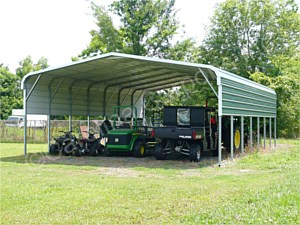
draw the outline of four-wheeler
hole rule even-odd
[[[137,123],[143,121],[137,118],[137,110],[135,106],[119,106],[114,109],[114,115],[113,129],[107,132],[107,142],[105,147],[104,154],[108,156],[115,152],[124,153],[131,153],[135,157],[143,157],[146,155],[146,151],[154,147],[155,145],[155,138],[151,137],[151,133],[149,127],[144,126]],[[121,110],[122,110],[128,113],[123,117],[123,121],[118,121],[122,123],[117,125],[117,121],[117,117],[121,119],[118,115],[119,115]]]
[[[55,155],[61,153],[62,153],[65,155],[71,155],[76,148],[77,148],[76,143],[76,137],[73,135],[72,134],[73,131],[60,131],[58,132],[65,133],[57,138],[54,138],[55,142],[55,143],[50,145],[50,153],[51,155]]]
[[[77,147],[78,148],[74,149],[75,156],[79,156],[86,155],[95,156],[99,155],[103,152],[102,148],[103,148],[100,143],[100,138],[96,138],[94,133],[89,133],[87,138],[77,139]]]
[[[218,141],[217,122],[216,109],[211,107],[196,107],[174,106],[165,106],[163,116],[163,127],[154,128],[154,135],[157,141],[154,151],[154,155],[158,160],[162,160],[166,159],[167,155],[173,152],[178,152],[189,157],[190,161],[198,162],[200,159],[202,151],[212,151],[217,155]]]

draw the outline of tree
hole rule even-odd
[[[7,119],[8,116],[10,116],[13,108],[21,108],[22,106],[22,93],[19,87],[20,82],[20,78],[14,74],[10,73],[8,68],[3,66],[3,64],[0,64],[0,94],[1,92],[0,101],[0,110],[1,108],[0,116],[1,120]]]
[[[179,25],[176,17],[176,13],[174,9],[175,0],[115,0],[110,7],[110,12],[119,17],[120,21],[120,26],[116,27],[113,22],[107,11],[102,7],[92,4],[93,14],[97,22],[98,30],[92,30],[90,33],[92,37],[90,44],[79,56],[81,58],[92,56],[96,54],[101,54],[113,51],[137,55],[158,56],[162,56],[171,46],[170,40],[172,39]]]
[[[277,128],[279,132],[279,136],[284,137],[292,138],[299,137],[300,133],[300,123],[299,125],[300,117],[300,73],[299,75],[300,67],[300,55],[299,53],[292,58],[280,57],[275,60],[275,66],[281,71],[281,75],[275,77],[271,77],[259,72],[251,74],[250,78],[259,83],[270,87],[276,91],[277,95],[277,120],[281,122],[277,122]]]
[[[196,62],[200,59],[197,59],[200,57],[200,53],[199,49],[195,40],[191,38],[186,38],[186,40],[184,37],[180,38],[184,40],[178,41],[166,51],[165,50],[164,58],[180,61],[191,62]]]
[[[20,67],[18,69],[17,67],[16,74],[17,76],[22,79],[25,75],[33,71],[36,71],[47,68],[49,65],[48,66],[48,61],[45,57],[41,57],[36,64],[34,64],[31,58],[31,56],[27,56],[25,59],[19,62]]]
[[[23,77],[30,72],[39,70],[44,69],[48,67],[48,60],[42,56],[35,65],[30,56],[28,56],[18,64],[21,66],[16,70],[16,74],[10,73],[8,68],[3,66],[3,64],[0,64],[0,86],[1,96],[0,100],[1,106],[1,110],[0,119],[7,119],[7,117],[11,115],[12,109],[18,109],[23,107],[23,101],[22,97],[23,97],[20,85]]]
[[[298,7],[294,0],[228,0],[218,6],[212,19],[208,34],[204,42],[205,55],[206,63],[220,67],[245,77],[249,77],[249,74],[259,71],[271,76],[277,76],[280,72],[274,63],[274,58],[282,55],[289,57],[294,55],[295,51],[299,51],[300,37],[300,18],[297,12]]]

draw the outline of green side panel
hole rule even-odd
[[[138,132],[139,131],[132,129],[134,130],[126,129],[116,129],[108,132],[109,135],[113,135],[116,137],[123,135],[132,134],[132,137],[130,142],[129,145],[119,144],[117,145],[107,144],[107,148],[111,151],[116,152],[127,152],[132,151],[135,143],[138,138],[141,137],[143,138],[144,136]]]
[[[263,117],[276,117],[276,102],[277,98],[276,94],[260,89],[251,83],[247,84],[227,79],[228,78],[221,77],[222,93],[222,115],[252,116]]]
[[[125,152],[131,151],[131,145],[107,145],[107,147],[110,151]]]

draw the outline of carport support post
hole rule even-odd
[[[253,148],[253,142],[252,127],[252,116],[250,116],[250,149],[252,152]]]
[[[72,131],[72,115],[70,113],[69,118],[69,131]]]
[[[263,133],[264,138],[264,142],[263,146],[264,144],[264,149],[266,149],[266,119],[264,116],[263,124],[264,128],[263,129],[264,135]]]
[[[270,150],[272,147],[272,119],[270,116],[269,121],[269,135],[270,141],[269,146],[270,144]]]
[[[47,136],[48,150],[49,154],[50,152],[50,138],[51,126],[50,128],[51,124],[51,120],[50,111],[47,117],[47,129],[48,127]]]
[[[230,135],[231,133],[230,137],[231,145],[230,150],[231,160],[233,160],[233,116],[230,116],[230,133],[231,131]]]
[[[27,98],[26,100],[27,94],[27,86],[25,82],[24,92],[23,90],[24,107],[24,156],[26,156],[27,152]]]
[[[88,129],[88,133],[90,133],[90,116],[87,116]]]
[[[242,155],[244,152],[244,118],[245,117],[241,116],[241,149]]]
[[[47,122],[48,133],[47,134],[48,138],[47,136],[48,141],[47,139],[48,143],[48,151],[50,154],[50,138],[51,126],[50,128],[51,124],[51,89],[49,85],[48,89],[49,97],[49,104],[48,108],[49,107],[47,119],[48,119]]]
[[[88,135],[90,132],[90,87],[88,88],[87,97],[87,109],[88,117],[87,115],[88,130]]]
[[[218,162],[220,166],[222,159],[222,140],[221,142],[222,138],[222,116],[219,116],[219,120],[218,135],[219,136],[218,139]]]
[[[276,147],[276,117],[274,117],[274,147]]]
[[[257,117],[257,148],[259,151],[260,147],[260,117]]]
[[[69,131],[72,131],[72,102],[73,104],[72,97],[72,88],[71,88],[73,84],[69,87]]]

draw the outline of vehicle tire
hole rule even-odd
[[[219,154],[218,143],[217,141],[216,147],[212,152],[214,157],[217,157]],[[215,140],[218,141],[218,140],[219,139]]]
[[[104,155],[105,149],[106,148],[102,145],[100,145],[98,149],[98,155]]]
[[[190,161],[195,162],[199,162],[201,155],[201,148],[199,144],[193,144],[190,149],[190,156],[189,154]]]
[[[112,155],[111,151],[106,147],[105,147],[103,152],[105,156],[107,156],[108,157]]]
[[[68,144],[70,145],[65,146],[63,150],[63,154],[66,156],[68,156],[72,155],[73,149],[74,151],[72,144]]]
[[[50,148],[49,154],[52,155],[57,155],[59,152],[59,148],[58,144],[52,144],[51,143]]]
[[[90,156],[96,157],[97,155],[98,157],[98,146],[96,141],[95,144],[94,142],[90,148]]]
[[[159,143],[155,145],[154,154],[155,158],[158,160],[164,160],[166,159],[166,155],[164,154],[163,153],[163,147],[162,143]]]
[[[77,147],[74,151],[75,156],[79,157],[82,156],[81,150],[79,146],[77,146]]]
[[[145,156],[145,147],[144,142],[140,141],[136,141],[133,148],[133,156],[136,157],[140,158]]]

